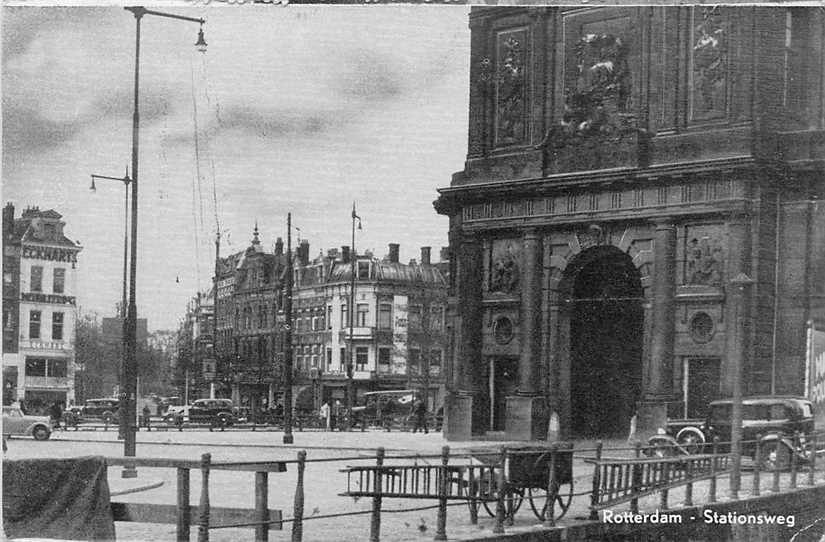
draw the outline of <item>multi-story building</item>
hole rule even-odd
[[[43,409],[55,401],[64,405],[75,400],[74,369],[75,325],[77,313],[75,297],[77,256],[82,248],[64,235],[62,216],[54,210],[40,211],[37,207],[25,209],[20,218],[14,218],[14,206],[10,203],[4,208],[3,219],[4,258],[4,317],[3,366],[4,404],[17,400],[25,401],[29,409],[35,411]]]
[[[662,424],[666,414],[696,416],[712,398],[731,394],[740,382],[746,393],[803,393],[805,322],[824,305],[825,208],[816,202],[825,196],[825,94],[823,90],[824,11],[811,7],[645,7],[481,7],[471,10],[471,67],[468,151],[465,167],[440,194],[435,208],[450,219],[450,247],[455,261],[451,297],[457,317],[454,388],[447,410],[447,437],[457,439],[499,430],[511,438],[543,438],[549,429],[563,437],[626,432],[635,413],[640,430]]]
[[[296,380],[296,407],[301,408],[317,407],[322,402],[345,401],[350,369],[356,403],[364,392],[411,388],[424,390],[430,407],[434,410],[443,404],[445,354],[447,350],[446,313],[446,281],[443,264],[431,264],[429,246],[421,249],[421,262],[399,263],[399,245],[390,243],[388,256],[380,260],[369,253],[355,256],[347,245],[309,262],[309,245],[305,241],[298,250],[293,297],[293,345]]]

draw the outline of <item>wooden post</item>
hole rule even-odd
[[[808,473],[808,480],[807,484],[812,487],[815,483],[815,474],[817,442],[817,438],[815,433],[811,433],[810,438],[810,445],[809,458],[810,467]]]
[[[689,507],[693,506],[693,487],[694,465],[694,460],[689,458],[687,464],[687,470],[686,475],[688,480],[685,489],[685,493],[684,506]]]
[[[439,487],[439,505],[437,519],[437,528],[434,540],[442,541],[447,540],[446,530],[448,486],[450,482],[448,466],[450,450],[449,446],[442,446],[442,462],[439,479],[440,484]]]
[[[269,532],[268,489],[268,472],[255,472],[255,497],[256,521],[263,522],[255,527],[255,538],[256,542],[268,542],[269,538]]]
[[[177,526],[176,530],[177,536],[177,542],[190,542],[190,524],[191,518],[190,513],[190,471],[186,468],[177,468]]]
[[[795,452],[798,450],[799,446],[800,439],[799,435],[799,431],[795,431],[793,437],[792,444],[792,448],[790,451],[791,466],[790,489],[797,489],[798,459],[798,454]]]
[[[756,434],[756,449],[754,458],[753,475],[752,496],[759,496],[761,489],[761,476],[762,450],[760,444],[762,436],[761,434]]]
[[[668,489],[662,489],[660,496],[660,510],[668,510]],[[672,463],[668,462],[662,463],[663,469],[663,480],[669,480],[670,470]]]
[[[634,444],[634,456],[637,462],[633,463],[631,475],[631,490],[633,494],[637,494],[640,488],[641,473],[641,465],[638,461],[641,457],[641,442],[637,441]],[[638,497],[634,497],[630,503],[630,509],[633,514],[637,514],[639,510],[638,505]]]
[[[302,542],[303,527],[302,523],[304,510],[304,475],[306,456],[306,451],[302,450],[298,452],[297,471],[297,478],[296,489],[294,499],[294,509],[292,531],[292,542]]]
[[[601,472],[601,465],[599,464],[602,458],[603,442],[600,440],[596,442],[595,467],[593,477],[591,500],[591,509],[589,519],[594,520],[598,519],[598,513],[596,509],[599,503],[599,495],[601,482],[600,478]]]
[[[493,529],[494,534],[504,534],[505,505],[506,485],[505,473],[506,449],[502,448],[500,456],[498,472],[496,478],[496,484],[497,496],[495,521]]]
[[[776,468],[776,465],[774,465],[773,475],[772,492],[774,493],[778,493],[780,489],[780,469]],[[777,446],[782,445],[781,442],[777,442]],[[777,455],[779,452],[778,447],[777,448]]]
[[[552,443],[550,451],[550,455],[546,504],[544,508],[544,525],[548,527],[555,527],[555,502],[558,491],[558,486],[556,474],[556,470],[558,463],[558,443]]]
[[[477,498],[482,490],[481,486],[483,479],[483,475],[478,478],[475,475],[475,467],[471,465],[467,467],[468,475],[468,484],[467,489],[469,498],[468,502],[470,513],[470,523],[473,525],[477,525],[478,521],[478,512],[479,502]]]
[[[199,508],[199,517],[198,542],[209,542],[210,507],[209,494],[209,481],[211,458],[211,454],[206,453],[201,455],[201,466],[202,484]]]
[[[379,542],[380,538],[381,509],[382,503],[382,470],[385,453],[384,447],[379,447],[376,452],[376,469],[374,477],[374,484],[372,489],[374,493],[370,532],[370,542]]]
[[[718,458],[719,438],[718,436],[714,436],[712,444],[712,452],[713,456],[711,462],[711,477],[709,483],[709,494],[708,501],[712,503],[716,502],[717,484],[717,476]]]

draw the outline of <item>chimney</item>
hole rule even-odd
[[[282,255],[284,246],[283,239],[280,237],[278,237],[275,244],[275,254],[278,255]]]
[[[345,245],[341,247],[341,259],[343,263],[349,263],[350,261],[350,247]]]
[[[309,264],[309,252],[310,246],[308,240],[302,240],[300,244],[299,257],[301,265],[306,266]]]
[[[8,238],[13,235],[14,225],[14,213],[15,209],[13,204],[10,202],[4,207],[3,214],[3,220],[2,224],[3,236],[4,240]]]
[[[389,243],[389,261],[392,263],[399,263],[399,253],[400,245],[397,243]]]
[[[428,247],[421,247],[421,252],[420,263],[423,265],[431,265],[431,247],[427,246]]]
[[[450,259],[450,251],[449,246],[445,247],[441,247],[440,252],[440,261],[443,262],[448,262]]]

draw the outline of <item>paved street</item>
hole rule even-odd
[[[346,465],[372,464],[376,446],[386,446],[388,457],[419,454],[420,458],[394,461],[416,461],[420,464],[439,462],[432,455],[439,454],[445,442],[440,433],[420,434],[375,431],[344,433],[306,432],[295,433],[295,445],[282,445],[282,432],[262,432],[155,431],[138,433],[138,456],[145,457],[196,459],[204,452],[211,452],[213,461],[294,460],[299,449],[306,449],[308,461],[305,478],[305,517],[371,509],[370,499],[355,499],[338,496],[346,487],[346,475],[338,471]],[[122,456],[122,442],[116,440],[116,431],[55,432],[50,441],[38,442],[28,439],[12,439],[9,444],[8,458],[37,457],[68,457],[95,454],[113,457]],[[418,500],[384,499],[381,529],[385,539],[407,541],[432,540],[436,521],[436,509],[391,514],[395,510],[425,506],[435,503]],[[210,498],[213,506],[254,507],[253,474],[213,471],[210,480]],[[304,524],[304,540],[363,541],[369,535],[370,515],[318,520],[307,519]],[[139,479],[148,481],[163,480],[163,487],[143,493],[119,497],[123,501],[166,503],[175,503],[175,472],[171,469],[139,469]],[[270,474],[269,484],[270,507],[283,510],[285,518],[291,517],[296,481],[295,465],[289,465],[286,474]],[[459,505],[449,508],[447,532],[450,538],[467,539],[478,533],[491,533],[492,522],[481,509],[478,526],[470,525],[467,506]],[[169,540],[174,538],[174,526],[118,523],[118,537],[124,540]],[[249,539],[251,530],[218,530],[211,533],[211,539],[221,541]],[[490,447],[496,448],[507,443],[474,441],[450,444],[453,453]],[[575,464],[576,491],[588,490],[590,469],[578,460]],[[536,528],[537,523],[526,503],[517,516],[514,529]],[[197,504],[200,493],[200,474],[192,472],[191,503]],[[570,517],[586,515],[586,498],[575,499]],[[289,540],[290,524],[285,524],[283,532],[272,532],[272,540]],[[118,484],[119,467],[110,467],[110,480]],[[311,462],[315,460],[337,458],[342,461]],[[194,541],[197,529],[192,529]]]

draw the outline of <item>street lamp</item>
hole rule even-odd
[[[291,213],[287,214],[287,227],[286,278],[284,302],[285,325],[283,374],[284,388],[284,427],[283,444],[292,444],[294,440],[292,429],[292,404],[293,400],[292,393],[293,378],[292,317],[293,273],[293,261],[291,245]]]
[[[123,385],[123,380],[124,363],[127,356],[127,343],[126,338],[127,332],[126,325],[127,295],[127,275],[129,214],[128,210],[129,200],[129,186],[133,180],[129,177],[128,167],[127,166],[125,176],[121,178],[92,174],[90,189],[92,192],[96,192],[95,179],[118,181],[123,183],[125,196],[124,201],[124,235],[123,258],[122,299],[119,314],[122,325],[121,337],[122,345],[122,360],[119,377]],[[119,424],[118,439],[124,440],[127,432],[126,417],[122,415],[119,418]],[[125,391],[121,390],[121,400]]]
[[[355,238],[356,222],[357,220],[358,230],[362,229],[360,217],[356,213],[355,201],[353,202],[352,215],[352,232],[351,243],[352,247],[350,261],[351,259],[351,273],[349,319],[349,345],[350,347],[349,358],[346,369],[347,383],[347,421],[348,430],[352,430],[353,420],[354,392],[353,374],[355,362],[354,337],[355,307],[356,298],[355,291],[355,287],[357,270],[357,254],[355,244]]]
[[[137,263],[136,259],[137,249],[139,154],[139,92],[140,26],[143,15],[150,15],[199,23],[200,29],[196,46],[199,51],[204,52],[206,45],[203,35],[204,19],[181,16],[150,10],[140,6],[123,8],[133,13],[136,21],[134,87],[134,107],[132,129],[132,158],[131,229],[130,277],[128,308],[125,327],[126,331],[126,354],[124,367],[123,384],[125,395],[121,410],[125,412],[127,430],[124,441],[124,456],[133,458],[136,454],[136,432],[137,368],[136,356],[137,340],[136,275]],[[138,476],[134,463],[125,465],[122,475],[125,479]]]

